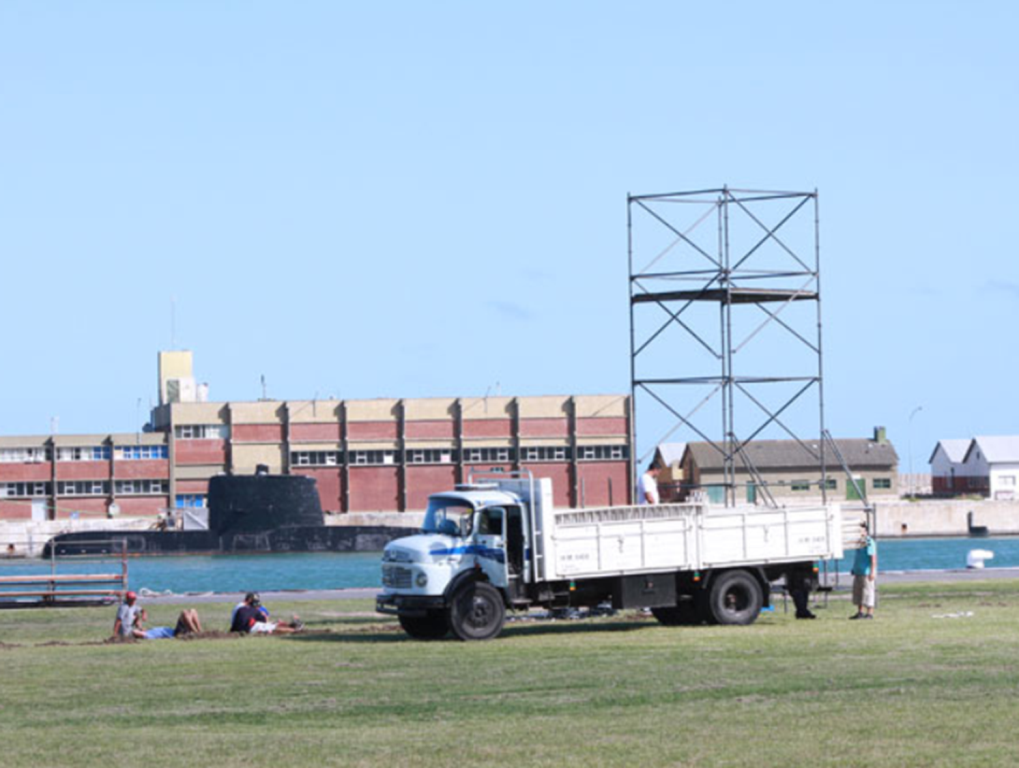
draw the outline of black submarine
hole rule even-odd
[[[314,478],[296,475],[275,475],[259,472],[249,476],[216,476],[210,479],[208,489],[208,528],[203,530],[109,530],[62,533],[50,539],[44,547],[42,557],[74,555],[157,555],[381,551],[390,540],[419,532],[416,528],[381,526],[327,526]]]

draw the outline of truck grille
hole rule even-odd
[[[384,587],[403,589],[407,589],[411,587],[412,581],[412,574],[411,569],[404,567],[385,564],[382,569],[382,583]]]

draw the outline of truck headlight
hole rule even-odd
[[[419,572],[416,577],[415,582],[419,588],[423,588],[427,585],[428,581],[428,575],[424,572]]]

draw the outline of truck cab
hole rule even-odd
[[[378,612],[398,615],[402,627],[414,638],[442,637],[450,630],[463,639],[487,639],[502,630],[506,605],[522,598],[527,549],[525,538],[527,504],[521,496],[492,484],[479,483],[457,486],[456,490],[431,496],[420,534],[391,541],[383,552],[382,577],[383,592],[377,599]]]

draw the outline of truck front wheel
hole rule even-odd
[[[488,640],[498,635],[501,631],[505,618],[505,605],[499,592],[489,584],[482,582],[470,582],[459,587],[454,594],[449,610],[449,626],[455,636],[462,640]]]
[[[715,580],[710,589],[709,606],[711,617],[716,623],[724,625],[749,625],[755,621],[762,607],[763,593],[760,584],[750,573],[740,570],[723,573]]]
[[[423,640],[443,639],[449,633],[449,627],[445,613],[430,613],[425,616],[399,616],[399,622],[404,631],[413,638]]]

